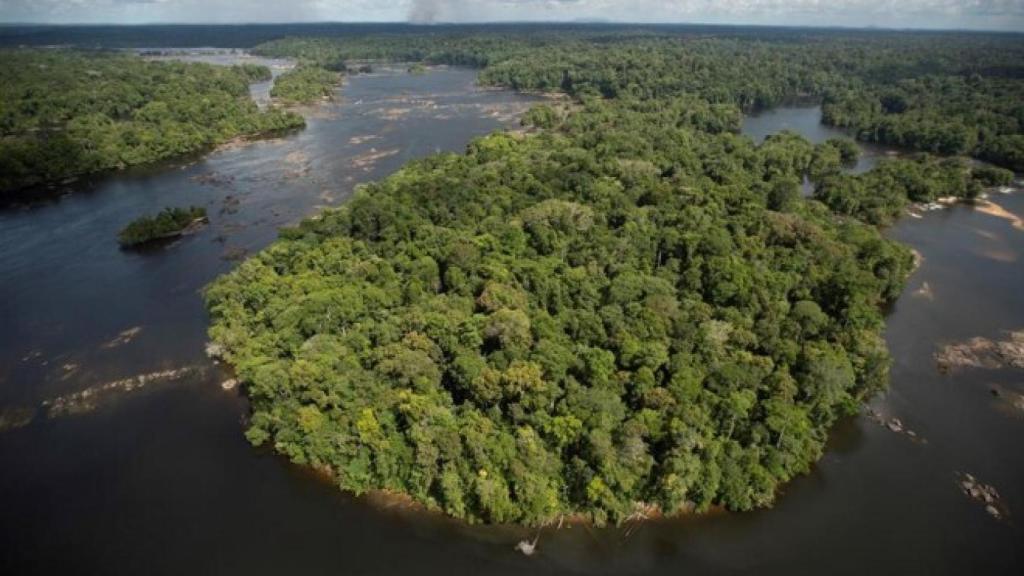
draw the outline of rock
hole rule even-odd
[[[35,411],[31,409],[23,407],[12,407],[0,409],[0,432],[21,428],[30,424],[34,417]]]
[[[218,358],[222,357],[225,351],[223,346],[219,344],[211,342],[208,342],[205,347],[205,351],[206,355],[210,358]]]
[[[961,489],[962,493],[983,507],[988,514],[994,518],[1001,520],[1008,517],[1008,510],[1003,504],[995,487],[977,481],[972,475],[965,473],[957,473],[960,478],[958,485]]]
[[[516,550],[522,553],[527,556],[531,556],[534,554],[536,547],[536,539],[532,542],[524,539],[519,542],[515,547]]]
[[[128,344],[134,340],[142,330],[142,326],[137,326],[121,331],[116,337],[102,345],[102,348],[107,349],[115,348],[124,345]]]
[[[41,407],[46,413],[49,418],[80,414],[91,411],[99,407],[102,402],[133,391],[154,383],[175,381],[196,373],[199,369],[195,367],[186,366],[181,368],[165,370],[157,372],[147,373],[95,385],[80,391],[56,397],[43,401]]]
[[[980,337],[976,337],[961,343],[948,345],[934,355],[940,372],[946,373],[958,368],[996,369],[1007,367],[1014,368],[1024,368],[1024,330],[1010,331],[1006,339],[997,341]]]

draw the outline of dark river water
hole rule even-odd
[[[102,178],[58,200],[0,212],[0,407],[17,426],[0,433],[0,574],[588,574],[1020,574],[1024,565],[1024,453],[1020,446],[1024,415],[989,393],[993,386],[1024,393],[1022,370],[965,370],[942,376],[932,356],[940,344],[1024,328],[1024,231],[1011,218],[1024,216],[1024,194],[994,197],[1010,216],[996,217],[961,206],[902,220],[888,235],[918,249],[925,259],[888,319],[887,340],[895,358],[891,391],[872,403],[886,417],[898,417],[928,443],[914,442],[865,416],[842,422],[819,466],[787,486],[773,510],[678,519],[599,530],[586,527],[542,530],[536,555],[528,558],[512,550],[518,539],[535,532],[509,527],[470,527],[441,517],[392,509],[347,495],[274,454],[251,448],[242,436],[248,406],[238,392],[220,389],[226,374],[204,357],[206,317],[198,291],[237,259],[272,242],[277,228],[344,200],[356,183],[382,177],[410,159],[441,150],[461,150],[471,137],[511,124],[530,100],[505,92],[477,90],[470,70],[440,69],[419,77],[393,71],[348,79],[341,103],[310,112],[309,128],[294,135],[218,152],[191,163],[179,163]],[[114,235],[128,220],[166,205],[207,205],[209,227],[170,246],[143,253],[119,250]],[[817,108],[782,109],[747,121],[751,137],[789,128],[820,138]],[[955,473],[964,470],[997,487],[1011,515],[998,521],[957,489]],[[40,403],[85,390],[94,410],[50,418]],[[188,376],[127,391],[118,379],[191,366]]]

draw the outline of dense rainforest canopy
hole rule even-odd
[[[0,51],[0,193],[95,172],[151,162],[191,152],[197,152],[239,136],[257,134],[305,125],[301,116],[276,109],[260,111],[249,95],[249,82],[271,78],[267,67],[250,65],[227,67],[196,63],[151,62],[132,55],[61,50],[33,50],[11,49]]]
[[[897,112],[922,135],[942,130],[923,127],[956,123],[977,129],[963,147],[944,147],[920,137],[890,142],[939,154],[979,153],[995,139],[1018,136],[1022,46],[1016,37],[746,38],[679,38],[650,33],[370,35],[280,40],[256,48],[262,54],[298,58],[307,65],[340,70],[351,60],[374,59],[478,66],[483,84],[568,93],[575,104],[536,107],[525,115],[526,134],[497,134],[474,141],[463,155],[445,154],[410,164],[385,181],[362,188],[348,204],[283,232],[280,241],[210,287],[211,334],[240,374],[254,403],[249,439],[326,471],[347,491],[399,491],[428,506],[470,521],[544,523],[574,513],[598,522],[619,521],[651,506],[666,512],[719,505],[741,510],[770,504],[781,483],[806,470],[820,455],[832,424],[886,384],[889,359],[881,337],[882,305],[899,295],[912,260],[907,250],[882,238],[875,225],[890,222],[911,202],[954,196],[966,199],[1013,176],[1007,170],[926,154],[887,159],[867,175],[848,175],[859,149],[844,138],[815,145],[793,133],[777,134],[759,145],[738,134],[742,113],[800,98],[823,99],[828,110],[853,94],[882,102],[897,78],[967,77],[961,88],[970,105],[919,97]],[[815,200],[800,195],[804,177],[816,184]],[[978,76],[993,89],[973,92]]]
[[[254,411],[248,437],[255,443],[269,442],[297,462],[329,469],[345,490],[396,490],[457,517],[492,522],[544,523],[564,514],[581,513],[599,522],[623,520],[644,502],[668,511],[718,504],[742,510],[772,502],[778,484],[805,470],[819,457],[830,425],[886,382],[888,360],[881,336],[881,305],[898,294],[911,264],[910,254],[858,220],[835,217],[820,203],[799,199],[800,165],[779,141],[759,146],[726,130],[705,130],[709,104],[681,96],[673,107],[587,97],[582,108],[552,129],[533,136],[495,135],[472,142],[466,155],[443,154],[412,164],[380,183],[365,187],[346,205],[285,232],[277,243],[213,285],[207,295],[214,322],[211,333],[247,385]]]
[[[130,247],[161,239],[180,235],[190,227],[206,219],[206,209],[199,206],[191,206],[187,208],[173,207],[167,207],[157,214],[152,216],[147,215],[141,216],[128,224],[118,233],[118,239],[122,246]]]
[[[256,50],[269,55],[298,57],[327,65],[348,59],[378,58],[480,66],[482,83],[522,89],[564,91],[573,95],[600,94],[606,97],[671,98],[682,92],[698,95],[711,104],[736,106],[745,112],[770,107],[792,98],[822,99],[825,123],[852,129],[857,138],[935,153],[973,155],[1014,170],[1024,170],[1024,42],[1019,35],[934,33],[911,34],[823,31],[765,31],[762,35],[724,30],[712,37],[688,29],[656,28],[565,30],[482,34],[478,33],[350,35],[339,38],[288,38],[260,45]]]
[[[337,85],[341,79],[341,75],[337,72],[314,65],[301,64],[276,78],[270,92],[271,97],[285,103],[301,104],[310,103],[318,100],[331,98]]]

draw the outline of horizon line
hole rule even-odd
[[[122,23],[116,22],[33,22],[29,21],[9,22],[0,22],[0,27],[32,26],[39,27],[103,27],[192,26],[277,26],[300,25],[396,25],[427,28],[442,26],[486,26],[519,25],[537,26],[554,25],[611,26],[662,27],[683,26],[757,28],[770,28],[827,30],[914,32],[949,32],[994,33],[1017,35],[1024,35],[1024,30],[1014,29],[926,27],[893,27],[881,25],[838,25],[741,23],[683,21],[661,22],[642,22],[619,20],[591,19],[574,20],[520,20],[470,21],[437,21],[429,22],[369,20],[357,21],[317,20],[265,22],[191,22],[187,21]]]

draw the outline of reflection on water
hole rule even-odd
[[[819,466],[785,487],[775,508],[744,514],[717,514],[599,530],[583,526],[541,530],[536,555],[528,558],[512,550],[518,540],[537,533],[510,527],[472,527],[433,515],[381,508],[341,493],[308,471],[248,445],[241,434],[247,412],[244,398],[219,386],[227,375],[210,366],[203,352],[206,320],[198,292],[210,279],[233,266],[230,258],[259,249],[273,239],[275,228],[345,199],[355,183],[380,177],[413,158],[437,149],[460,150],[471,136],[501,126],[525,100],[503,93],[475,91],[468,71],[442,70],[415,78],[397,70],[349,80],[343,100],[298,135],[221,152],[196,162],[118,175],[54,203],[0,213],[0,322],[0,406],[29,406],[99,384],[185,365],[208,368],[173,385],[144,388],[88,415],[35,421],[0,434],[1,569],[5,573],[178,574],[182,573],[505,574],[599,573],[604,574],[1018,574],[1024,565],[1020,519],[1024,513],[1024,456],[1017,445],[1024,421],[995,408],[992,392],[1024,394],[1022,372],[1011,368],[967,369],[941,375],[934,356],[942,346],[979,337],[997,340],[1024,327],[1024,270],[1018,263],[984,256],[994,249],[1017,257],[1024,249],[1024,234],[1005,218],[960,206],[904,220],[886,233],[920,251],[924,260],[888,319],[887,339],[894,358],[891,391],[871,404],[874,413],[840,423]],[[113,236],[124,221],[167,204],[206,204],[212,222],[208,229],[156,254],[121,252]],[[969,473],[998,489],[1011,520],[996,521],[960,490],[958,473]],[[791,127],[817,127],[816,109],[778,115]],[[997,200],[1009,214],[1024,215],[1024,195],[1008,195]],[[888,426],[893,421],[929,440],[925,444]],[[760,131],[776,131],[761,118]]]

